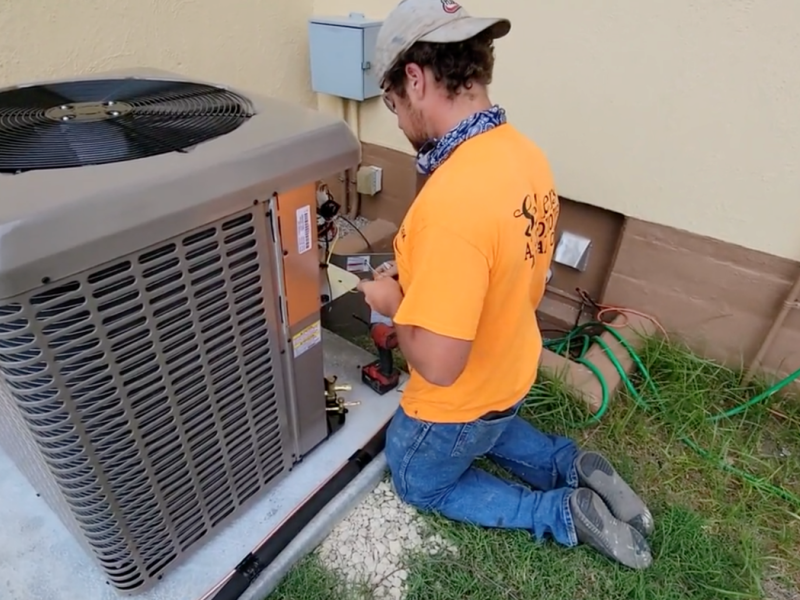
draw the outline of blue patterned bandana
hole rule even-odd
[[[457,147],[471,138],[491,130],[500,125],[505,124],[507,120],[505,110],[496,105],[488,109],[477,113],[465,119],[443,136],[424,145],[417,154],[417,170],[424,175],[430,175],[445,162]]]

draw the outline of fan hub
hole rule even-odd
[[[106,101],[104,102],[78,102],[61,105],[49,109],[45,111],[46,117],[54,121],[65,122],[94,122],[117,118],[130,113],[132,109],[131,105],[124,102],[114,101]]]

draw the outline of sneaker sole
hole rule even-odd
[[[607,557],[631,569],[641,570],[650,567],[653,560],[651,551],[643,535],[626,523],[617,519],[612,515],[599,496],[587,488],[577,489],[570,501],[574,524],[580,541]],[[602,529],[597,525],[602,523]]]
[[[619,475],[606,459],[595,453],[586,453],[576,461],[576,469],[583,485],[589,488],[601,497],[616,518],[628,524],[645,537],[650,536],[654,530],[654,521],[651,513],[642,500]],[[585,473],[584,466],[591,468],[591,473]]]

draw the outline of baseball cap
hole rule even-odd
[[[478,18],[470,16],[464,8],[454,0],[401,0],[383,22],[376,41],[374,66],[376,75],[381,85],[388,72],[401,55],[417,42],[446,43],[454,43],[467,40],[489,29],[495,40],[509,34],[511,26],[510,20],[503,18]]]

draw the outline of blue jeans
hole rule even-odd
[[[569,496],[579,483],[574,464],[578,454],[577,446],[570,439],[542,433],[518,415],[519,405],[509,412],[463,424],[447,424],[424,422],[410,417],[399,407],[388,429],[385,452],[396,491],[403,501],[421,510],[436,512],[450,519],[490,528],[525,529],[540,540],[550,537],[562,545],[570,547],[578,544],[569,506]],[[483,455],[528,484],[534,489],[498,478],[475,466],[474,461]]]

